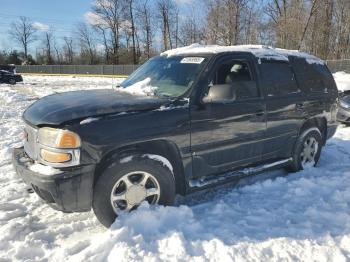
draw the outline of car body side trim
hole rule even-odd
[[[189,181],[189,186],[192,188],[198,188],[210,185],[222,183],[227,181],[228,180],[233,179],[237,179],[249,176],[258,174],[271,169],[284,166],[292,162],[293,159],[290,157],[291,158],[284,159],[277,161],[253,167],[249,167],[239,170],[237,170],[229,172],[219,175],[214,175],[206,177],[201,177],[197,179],[193,179]]]

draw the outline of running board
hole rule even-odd
[[[267,164],[261,165],[255,167],[245,168],[241,170],[238,170],[222,174],[208,176],[206,177],[201,177],[197,179],[195,179],[189,180],[189,186],[192,188],[198,188],[206,186],[213,184],[216,184],[224,182],[227,180],[232,179],[237,179],[249,176],[258,174],[271,169],[284,166],[288,163],[291,163],[293,159],[291,158],[290,158],[278,161]]]

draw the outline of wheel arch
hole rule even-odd
[[[132,155],[139,154],[147,154],[158,155],[167,159],[171,164],[173,168],[173,172],[175,181],[175,185],[176,193],[184,195],[186,191],[184,169],[182,161],[180,152],[177,146],[174,142],[167,140],[155,140],[131,144],[118,147],[110,151],[103,156],[101,160],[97,165],[95,171],[94,181],[96,182],[102,172],[106,167],[119,160]]]
[[[322,136],[322,142],[323,146],[326,142],[327,138],[327,121],[325,117],[316,117],[308,119],[302,124],[302,125],[300,129],[299,130],[298,136],[299,136],[306,130],[313,127],[317,127],[320,131]]]

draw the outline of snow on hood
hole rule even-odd
[[[342,72],[337,72],[333,74],[333,76],[336,82],[338,90],[341,91],[345,91],[350,90],[350,74],[349,74],[345,72],[341,71]]]
[[[155,92],[157,88],[150,85],[151,79],[149,77],[145,79],[135,83],[134,84],[124,88],[119,88],[118,91],[123,92],[124,92],[136,95],[145,95],[147,96],[154,95]]]
[[[197,43],[191,45],[166,51],[161,54],[163,56],[173,56],[180,55],[195,54],[212,53],[214,54],[224,52],[250,52],[258,58],[271,59],[283,61],[289,61],[287,56],[294,56],[301,57],[305,58],[307,62],[311,64],[314,63],[320,64],[324,64],[324,61],[312,55],[296,50],[289,50],[277,48],[261,45],[242,45],[230,46],[208,45],[201,45]]]

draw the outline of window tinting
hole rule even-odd
[[[266,88],[268,96],[278,96],[290,94],[298,92],[298,89],[293,72],[289,63],[280,61],[267,60],[262,62],[261,66],[260,64],[261,77],[264,84]]]
[[[329,71],[325,65],[315,64],[309,64],[305,59],[296,57],[292,59],[292,64],[298,81],[303,91],[308,92],[326,92],[328,87],[336,89],[331,75]]]
[[[259,95],[256,83],[252,76],[251,71],[247,62],[234,60],[224,63],[217,69],[213,82],[214,85],[231,85],[234,90],[236,94],[236,100],[242,100],[252,98],[260,96]]]

